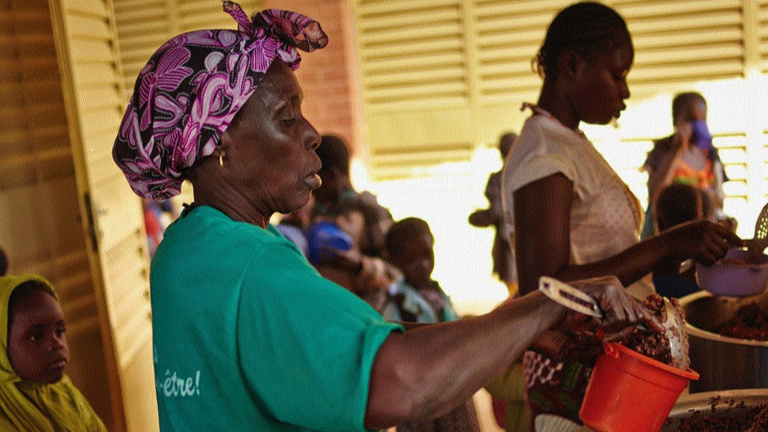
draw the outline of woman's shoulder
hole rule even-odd
[[[505,182],[519,187],[530,182],[557,172],[565,173],[570,179],[574,171],[573,161],[578,160],[578,154],[583,153],[584,147],[592,144],[574,132],[564,127],[557,122],[542,115],[535,115],[527,120],[521,131],[520,136],[505,165],[504,174]]]
[[[166,230],[163,240],[153,258],[153,268],[168,267],[174,269],[179,267],[179,260],[186,262],[191,250],[199,256],[223,257],[231,264],[238,262],[249,262],[257,255],[286,255],[301,254],[300,250],[286,238],[271,223],[266,229],[247,223],[234,221],[219,211],[210,207],[201,206],[178,220]]]
[[[542,155],[548,153],[566,153],[584,145],[591,145],[588,140],[578,133],[563,126],[555,120],[543,115],[535,115],[527,119],[521,131],[520,136],[515,146],[511,152],[515,153],[516,149],[518,154],[531,154]]]
[[[168,231],[178,231],[199,238],[215,237],[223,241],[240,239],[250,243],[254,241],[263,242],[275,241],[283,238],[277,229],[270,224],[267,229],[248,223],[235,221],[219,210],[208,206],[200,206],[181,216],[174,224],[174,230],[170,226]]]

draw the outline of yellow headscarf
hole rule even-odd
[[[40,385],[24,380],[13,370],[8,354],[8,308],[11,295],[16,288],[25,282],[36,281],[44,285],[53,296],[58,299],[53,286],[45,279],[38,275],[0,276],[0,431],[67,432],[107,432],[105,427],[86,399],[71,382],[67,374],[56,384]]]

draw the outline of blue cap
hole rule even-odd
[[[324,256],[334,255],[338,251],[349,251],[353,246],[352,238],[338,227],[335,223],[329,222],[316,222],[309,227],[307,231],[308,249],[307,257],[312,264],[319,264]]]

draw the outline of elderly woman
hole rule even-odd
[[[177,193],[183,178],[193,183],[194,201],[168,229],[152,261],[151,281],[156,389],[162,431],[247,431],[365,430],[436,417],[459,405],[511,363],[544,331],[553,327],[577,329],[595,325],[620,333],[643,320],[661,331],[660,325],[626,294],[615,278],[576,283],[605,309],[607,318],[598,322],[568,311],[537,292],[504,305],[484,316],[405,331],[400,324],[390,323],[352,293],[321,277],[295,246],[268,223],[275,212],[287,213],[302,207],[319,184],[320,161],[315,152],[321,137],[301,113],[302,91],[292,71],[300,63],[295,47],[307,50],[323,46],[328,41],[317,23],[293,12],[267,10],[254,16],[252,23],[236,4],[225,3],[225,9],[239,21],[239,31],[213,30],[181,34],[162,46],[141,72],[114,147],[114,156],[135,192],[144,197],[166,198]]]

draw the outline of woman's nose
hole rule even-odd
[[[307,147],[314,150],[320,145],[321,141],[321,137],[319,133],[313,125],[308,121],[306,121],[308,128],[305,135],[305,142]]]

